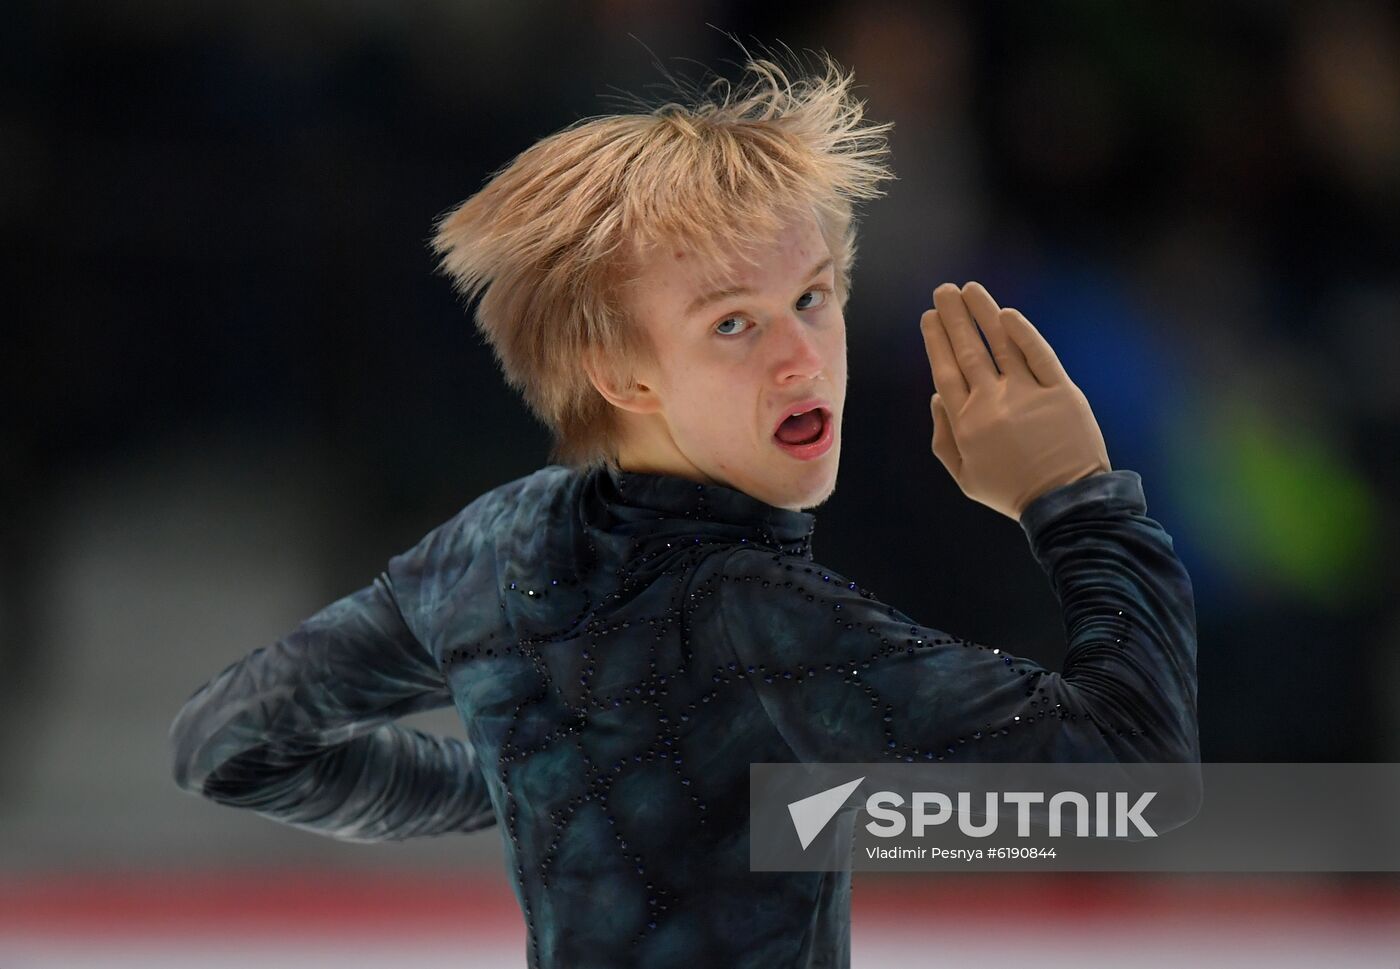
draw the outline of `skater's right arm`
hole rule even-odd
[[[884,603],[844,575],[797,555],[749,546],[716,557],[715,564],[702,572],[693,624],[716,627],[731,649],[734,661],[716,675],[745,679],[798,760],[814,762],[904,761],[1198,763],[1196,628],[1191,581],[1162,525],[1148,516],[1139,474],[1117,469],[1057,488],[1027,508],[1021,522],[1032,551],[1047,575],[1061,605],[1069,647],[1061,672],[1005,650],[927,625]]]
[[[423,539],[416,548],[395,557],[371,583],[323,608],[280,639],[234,662],[189,697],[170,727],[174,777],[180,788],[226,805],[250,809],[267,818],[343,840],[383,841],[477,830],[495,823],[492,801],[473,747],[463,739],[438,736],[392,722],[406,715],[452,704],[452,695],[437,661],[424,640],[431,639],[428,623],[442,589],[452,584],[452,571],[464,569],[480,546],[481,512],[488,509],[480,499]]]

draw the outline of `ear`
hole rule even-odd
[[[600,347],[590,344],[584,350],[582,363],[589,380],[601,396],[618,408],[635,413],[651,413],[660,409],[660,402],[654,389],[633,374],[631,379],[621,371],[625,369],[609,359]]]

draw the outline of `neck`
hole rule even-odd
[[[622,471],[668,475],[705,484],[725,484],[708,476],[687,459],[676,446],[659,415],[650,415],[657,419],[625,422],[623,439],[617,450],[617,464]]]

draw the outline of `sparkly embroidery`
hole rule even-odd
[[[1137,475],[1122,471],[1074,484],[1023,515],[1023,525],[1065,608],[1071,648],[1063,676],[986,645],[920,625],[861,586],[812,560],[813,515],[770,506],[735,490],[668,477],[596,469],[584,476],[553,465],[495,491],[391,564],[396,603],[362,594],[355,609],[327,610],[313,641],[345,682],[310,681],[320,664],[296,665],[297,650],[249,660],[228,674],[219,701],[269,718],[228,735],[229,750],[249,736],[281,739],[225,761],[206,794],[340,836],[387,839],[481,827],[489,795],[529,934],[529,965],[644,964],[687,952],[696,962],[757,967],[813,959],[832,966],[848,965],[850,874],[748,871],[748,765],[772,761],[1187,757],[1194,752],[1194,631],[1189,581],[1160,526],[1145,517]],[[429,760],[428,738],[387,727],[371,740],[394,742],[399,767],[365,775],[363,758],[336,772],[312,732],[279,733],[282,717],[314,723],[345,707],[353,724],[420,702],[432,674],[443,699],[457,704],[471,743],[440,739],[441,751],[466,760]],[[360,777],[403,777],[373,803],[388,818],[415,805],[440,802],[449,777],[462,799],[413,822],[369,826],[340,808],[311,810],[287,800],[287,791],[363,808],[349,794]],[[210,695],[192,697],[185,747],[203,750],[228,720]],[[273,697],[294,697],[317,708],[272,707]],[[420,760],[452,773],[411,773]]]

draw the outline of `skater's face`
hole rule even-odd
[[[739,262],[733,276],[707,281],[696,254],[679,245],[654,247],[626,298],[638,324],[645,327],[655,351],[655,361],[636,367],[637,392],[623,404],[625,433],[619,456],[623,469],[656,471],[732,487],[776,506],[801,509],[821,504],[833,492],[838,470],[847,368],[844,316],[834,293],[835,278],[830,252],[813,217],[807,215],[790,222],[773,245],[759,253],[756,265]],[[801,411],[813,412],[785,423],[785,417]]]

